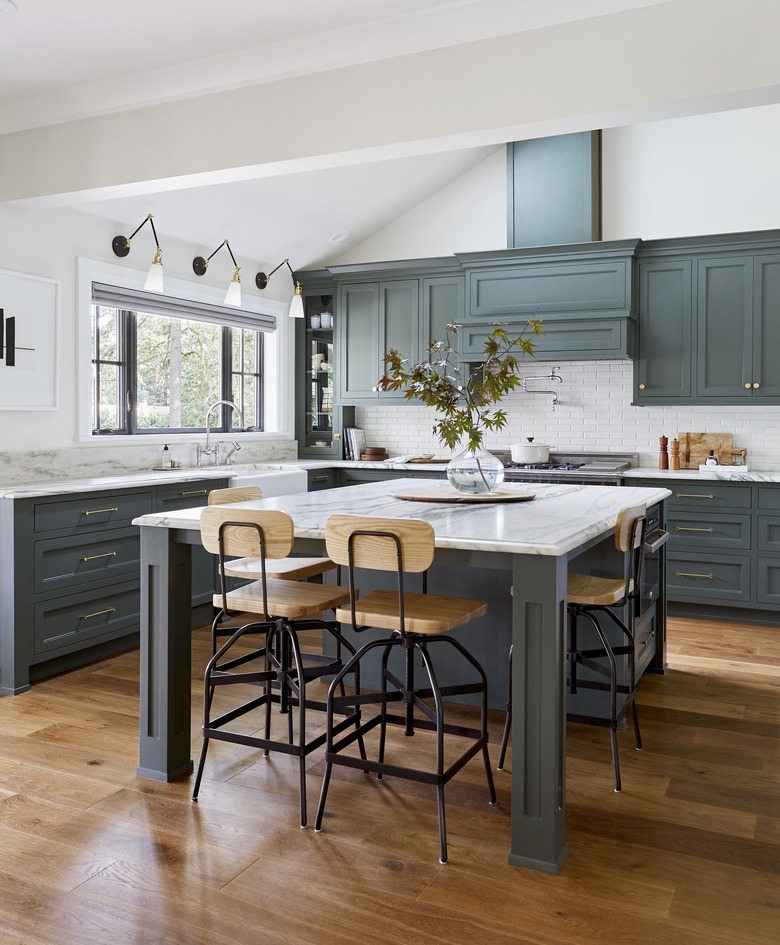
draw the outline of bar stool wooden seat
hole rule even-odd
[[[566,719],[570,721],[609,727],[616,793],[622,790],[618,752],[617,729],[630,710],[632,716],[636,748],[641,751],[642,743],[635,701],[636,689],[635,667],[634,604],[640,593],[646,528],[646,510],[643,504],[622,509],[618,514],[615,530],[615,548],[624,555],[624,573],[619,577],[600,576],[570,573],[567,582],[568,642],[567,653],[569,693],[576,694],[579,689],[592,689],[608,693],[609,715],[599,716],[585,713],[569,712]],[[498,764],[499,769],[503,768],[511,723],[512,692],[511,687],[512,648],[510,648],[507,711]],[[578,618],[584,618],[591,624],[597,634],[599,645],[584,649],[579,643]],[[621,633],[626,643],[615,646],[609,640],[598,614],[608,617]],[[629,611],[627,624],[616,612],[627,606]],[[625,657],[625,671],[619,666],[617,657]],[[591,674],[583,677],[579,671],[581,666]]]
[[[487,709],[487,681],[482,667],[459,641],[445,634],[485,614],[488,606],[482,601],[427,594],[425,575],[434,558],[434,531],[427,522],[338,514],[326,520],[326,548],[331,559],[349,570],[350,602],[336,609],[337,618],[358,632],[372,627],[391,631],[389,636],[365,644],[332,681],[327,697],[325,771],[314,830],[321,830],[333,764],[375,772],[378,781],[388,775],[437,786],[440,862],[448,862],[444,797],[444,785],[476,755],[482,753],[491,805],[497,803],[488,753]],[[435,761],[429,768],[412,767],[407,757],[391,762],[386,760],[388,724],[401,726],[409,737],[421,730],[435,734]],[[473,669],[473,681],[440,687],[429,648],[443,643],[457,651]],[[356,670],[376,648],[380,650],[381,689],[377,692],[340,696],[338,686],[345,675]],[[452,695],[478,694],[480,701],[480,725],[466,726],[444,720],[444,699]],[[355,570],[363,568],[396,574],[396,588],[389,590],[374,590],[359,600],[354,590]],[[373,704],[377,711],[339,739],[334,713],[363,710]],[[359,756],[346,750],[374,728],[380,729],[377,759],[366,759],[362,744]],[[406,591],[404,584],[406,574],[423,574],[422,594]],[[396,647],[402,651],[402,679],[389,666],[390,654]],[[415,683],[415,653],[419,654],[427,679],[424,689]],[[460,741],[456,749],[450,743],[456,738]],[[389,711],[396,704],[401,711]]]
[[[307,738],[307,710],[325,711],[326,703],[306,696],[308,682],[341,672],[344,666],[342,650],[353,657],[356,648],[342,636],[337,622],[323,619],[322,612],[337,608],[349,601],[349,589],[337,586],[292,581],[269,577],[268,564],[288,556],[293,544],[293,521],[282,511],[240,509],[228,506],[205,507],[201,515],[201,536],[204,547],[219,558],[221,591],[214,595],[215,617],[211,636],[231,634],[208,662],[204,676],[203,743],[197,769],[192,798],[198,798],[209,742],[216,739],[262,749],[265,755],[272,751],[298,756],[299,763],[301,827],[307,825],[305,757],[326,742],[326,732]],[[227,591],[227,557],[251,557],[258,565],[261,580]],[[262,692],[220,714],[213,714],[213,703],[217,691],[232,686],[259,688]],[[323,630],[335,640],[335,654],[303,653],[298,633],[308,630]],[[271,707],[276,704],[287,717],[287,739],[271,738]],[[244,733],[231,724],[260,709],[262,735]],[[234,619],[236,612],[260,618],[228,629],[221,625],[224,617]],[[358,722],[359,712],[351,709],[346,718],[332,724],[336,733]],[[247,649],[248,637],[260,634],[262,642]],[[293,713],[297,708],[298,732],[294,733]]]

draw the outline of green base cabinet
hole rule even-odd
[[[780,485],[709,480],[670,480],[667,484],[673,494],[667,501],[667,527],[671,537],[667,549],[667,597],[670,614],[776,625],[777,606],[780,602]],[[658,479],[631,480],[632,485],[658,485]]]
[[[130,489],[0,500],[0,536],[5,556],[0,575],[0,695],[18,694],[30,688],[30,680],[42,678],[137,645],[140,622],[140,535],[131,520],[146,513],[206,505],[207,491],[227,485],[227,479],[178,483],[146,489]],[[193,548],[192,606],[210,604],[216,583],[215,559],[201,548]]]

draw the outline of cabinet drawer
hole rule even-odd
[[[137,528],[132,526],[126,529],[100,531],[92,535],[83,535],[37,540],[34,546],[34,592],[39,593],[51,590],[57,590],[88,582],[121,580],[123,576],[137,578],[140,568],[140,540]]]
[[[669,552],[667,559],[667,596],[674,601],[698,600],[713,603],[723,600],[747,602],[750,600],[750,585],[751,559],[747,556],[688,555]]]
[[[338,471],[334,469],[328,469],[324,470],[312,470],[308,471],[308,492],[325,490],[335,488],[337,484]]]
[[[672,537],[673,543],[670,547],[674,549],[702,550],[707,551],[729,550],[748,551],[751,547],[751,518],[749,514],[702,513],[673,511],[668,514],[668,529]]]
[[[134,518],[152,512],[152,499],[150,491],[139,493],[121,493],[89,494],[79,497],[60,501],[36,504],[34,511],[34,529],[36,533],[58,530],[86,531],[117,527],[130,524]]]
[[[757,591],[757,598],[759,603],[779,605],[780,601],[780,559],[759,557],[757,563],[758,574]]]
[[[757,490],[757,506],[759,509],[774,510],[780,510],[780,486],[760,486]]]
[[[687,511],[700,511],[715,510],[730,511],[751,508],[751,486],[735,486],[719,484],[710,480],[705,482],[700,481],[671,483],[669,487],[672,491],[672,495],[667,501],[667,509],[683,509]]]
[[[157,488],[155,512],[164,512],[169,510],[190,508],[207,505],[208,493],[214,489],[227,487],[227,479],[224,480],[204,480],[180,483],[173,485]]]
[[[35,651],[37,655],[75,650],[87,645],[137,630],[139,626],[140,602],[139,580],[135,580],[98,591],[92,591],[44,602],[37,603],[35,607]]]

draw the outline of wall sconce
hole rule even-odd
[[[129,254],[131,241],[136,234],[148,221],[151,225],[156,245],[155,256],[147,274],[144,286],[145,291],[164,292],[163,279],[162,252],[153,222],[152,214],[148,214],[146,218],[127,239],[119,234],[112,241],[112,248],[115,255],[124,258]]]
[[[227,290],[224,302],[229,305],[241,307],[241,290],[239,274],[240,270],[227,240],[224,240],[210,256],[206,258],[198,256],[193,259],[193,269],[196,275],[200,276],[204,275],[207,270],[208,263],[211,259],[223,246],[227,247],[229,253],[235,269],[232,279]]]
[[[286,265],[290,272],[295,286],[295,291],[288,314],[291,318],[304,318],[304,313],[301,283],[295,279],[295,274],[289,263],[289,259],[285,259],[268,274],[261,272],[256,273],[255,282],[258,288],[262,290],[267,287],[270,277],[283,266]]]

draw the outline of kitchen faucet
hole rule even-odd
[[[562,383],[562,377],[556,373],[559,369],[558,367],[552,367],[549,374],[540,376],[531,376],[527,377],[522,380],[522,390],[527,393],[547,393],[552,394],[552,409],[554,410],[559,403],[557,392],[553,390],[545,389],[529,390],[526,386],[527,381],[538,380],[547,380]]]
[[[210,419],[211,413],[217,406],[224,405],[231,407],[238,413],[242,428],[244,424],[242,410],[234,403],[227,400],[218,400],[209,406],[206,412],[206,435],[205,446],[201,447],[199,443],[196,443],[196,458],[197,466],[201,466],[201,460],[203,455],[214,455],[213,465],[218,465],[219,444],[215,444],[213,448],[210,445]],[[240,447],[234,441],[234,448],[229,454],[229,456]]]

